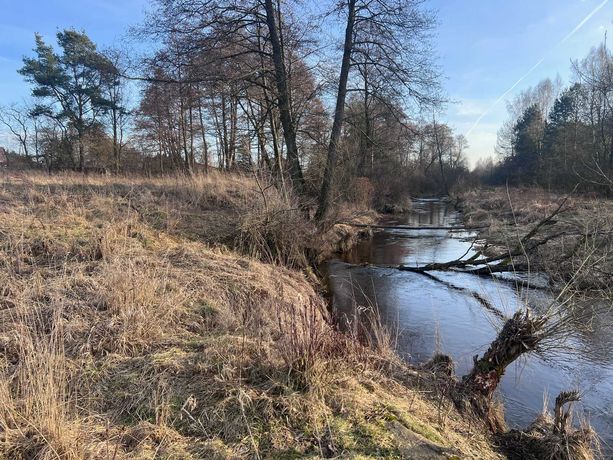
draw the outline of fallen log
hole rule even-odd
[[[475,267],[464,272],[480,275],[486,275],[494,272],[509,271],[500,269],[499,265],[509,268],[513,271],[513,259],[524,256],[526,257],[536,249],[552,240],[560,237],[566,235],[565,231],[558,232],[547,236],[539,240],[533,239],[544,226],[555,224],[554,217],[562,211],[562,209],[568,198],[567,196],[552,213],[538,223],[525,235],[520,239],[516,247],[508,252],[488,257],[482,256],[480,251],[468,259],[464,260],[465,254],[458,259],[441,263],[432,263],[421,266],[412,266],[402,265],[387,267],[390,268],[395,268],[402,271],[409,271],[417,273],[421,273],[431,271],[441,271],[453,269],[464,269],[468,267]]]
[[[491,276],[496,273],[530,272],[530,264],[523,261],[517,263],[516,259],[522,257],[528,258],[528,255],[541,246],[546,244],[550,241],[569,234],[566,230],[548,235],[539,240],[534,239],[541,229],[556,224],[554,217],[562,211],[564,205],[567,201],[567,196],[553,212],[535,225],[530,231],[520,238],[517,247],[504,253],[491,256],[485,256],[482,250],[477,252],[469,258],[464,259],[472,248],[475,242],[471,246],[462,256],[455,260],[444,262],[435,262],[419,266],[402,265],[372,265],[376,267],[385,268],[422,274],[440,282],[445,282],[428,272],[454,270],[478,276]],[[468,292],[485,306],[489,308],[487,301],[479,297],[475,297],[474,293]],[[449,285],[450,288],[461,290],[457,286]],[[416,229],[427,229],[427,227],[412,227]],[[354,224],[360,226],[368,226],[360,224]],[[462,227],[453,227],[454,230]]]
[[[486,275],[492,273],[512,271],[517,271],[519,267],[529,268],[526,264],[513,264],[513,259],[521,256],[525,256],[539,247],[554,239],[566,234],[563,232],[559,232],[525,246],[512,252],[505,253],[493,256],[479,258],[480,253],[477,253],[470,258],[465,260],[459,259],[441,263],[436,262],[420,266],[396,265],[381,266],[387,268],[393,268],[398,270],[419,273],[434,271],[443,271],[453,269],[462,269],[462,272],[478,275]]]
[[[362,228],[392,229],[403,230],[415,230],[419,231],[434,230],[462,231],[479,230],[489,228],[489,226],[420,226],[398,225],[389,225],[367,224],[361,224],[341,221],[336,223],[346,225]]]
[[[468,270],[463,270],[462,272],[480,276],[487,276],[499,273],[528,272],[529,268],[528,264],[498,264],[496,265],[488,265]]]

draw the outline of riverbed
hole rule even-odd
[[[434,262],[444,262],[463,257],[468,258],[478,250],[479,244],[474,233],[461,229],[461,214],[445,201],[434,199],[415,200],[411,211],[399,218],[385,220],[382,224],[418,227],[451,227],[451,229],[377,229],[371,239],[362,242],[341,258],[329,262],[328,270],[335,311],[341,322],[347,324],[365,308],[375,309],[395,338],[398,353],[413,363],[423,363],[438,351],[453,357],[459,377],[470,370],[474,356],[483,354],[506,318],[527,305],[539,312],[555,301],[556,293],[548,285],[546,276],[542,274],[508,274],[493,278],[451,271],[429,272],[431,276],[384,267],[392,265],[423,265]],[[560,351],[543,355],[531,354],[507,368],[499,389],[499,396],[504,404],[507,423],[512,427],[526,428],[543,409],[544,402],[552,409],[555,397],[563,390],[577,389],[581,390],[582,400],[576,407],[576,412],[589,420],[599,435],[606,455],[613,455],[613,314],[597,316],[587,328],[583,323],[566,341]]]

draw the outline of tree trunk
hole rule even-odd
[[[281,123],[283,128],[284,136],[287,152],[287,157],[290,176],[294,190],[299,194],[303,193],[304,187],[304,180],[301,169],[296,139],[296,128],[291,111],[290,102],[289,91],[286,71],[283,59],[283,52],[277,27],[275,16],[275,12],[272,0],[265,0],[266,18],[269,31],[272,50],[272,56],[275,69],[275,77],[278,94],[278,101]]]
[[[226,98],[224,94],[222,94],[221,99],[221,120],[222,126],[221,126],[223,134],[221,139],[222,141],[224,160],[225,169],[228,170],[230,169],[230,148],[228,138],[229,137],[228,130],[228,120],[227,111]]]
[[[492,411],[492,398],[507,367],[523,355],[536,349],[544,338],[543,329],[547,320],[545,316],[533,316],[529,309],[515,313],[512,318],[508,319],[496,338],[481,358],[474,357],[474,366],[470,373],[464,377],[460,385],[456,401],[461,410],[466,410],[466,402],[470,402],[470,408],[487,422],[492,430],[497,431],[503,428],[504,422],[495,411]]]
[[[232,95],[230,99],[230,125],[229,158],[230,156],[229,165],[229,169],[234,168],[236,161],[236,148],[237,140],[238,118],[238,111],[237,96]]]
[[[347,91],[347,83],[351,63],[350,60],[353,47],[353,32],[355,21],[356,0],[349,0],[348,7],[348,16],[345,34],[343,56],[338,89],[335,113],[331,135],[329,143],[327,159],[319,200],[319,206],[315,216],[318,220],[324,217],[330,205],[331,191],[332,182],[337,155],[338,142],[340,137],[344,115],[345,102]]]
[[[364,120],[363,129],[360,134],[360,153],[358,167],[358,176],[367,176],[366,169],[367,160],[370,165],[370,172],[372,176],[374,161],[372,153],[371,138],[372,140],[369,104],[369,76],[367,64],[365,65],[362,74],[364,82],[364,86],[363,90],[364,94],[363,103],[363,114]]]
[[[491,398],[499,383],[507,367],[522,355],[535,349],[541,339],[540,331],[543,325],[543,320],[539,317],[532,317],[527,309],[526,311],[517,311],[504,325],[497,337],[479,360],[475,357],[473,369],[463,380],[463,384],[474,392],[478,392],[484,396]]]
[[[79,131],[78,134],[78,144],[79,166],[79,170],[80,172],[84,172],[84,148],[83,135],[81,131]]]
[[[271,173],[273,170],[273,165],[272,164],[266,148],[266,139],[264,131],[264,125],[266,118],[262,110],[262,100],[258,105],[258,112],[257,116],[254,109],[252,100],[249,95],[247,92],[246,99],[248,109],[241,104],[242,109],[253,126],[258,141],[257,156],[257,167],[259,168],[265,165]]]
[[[434,134],[437,152],[439,163],[439,167],[445,195],[449,195],[448,185],[444,170],[442,148],[441,148],[437,125],[435,120],[433,120],[433,124]]]
[[[198,107],[200,125],[201,129],[202,141],[203,147],[202,145],[203,150],[202,154],[203,158],[205,173],[209,173],[208,154],[208,146],[206,138],[206,134],[203,114],[202,109],[202,104],[200,103]]]
[[[188,110],[189,118],[189,133],[190,139],[189,146],[190,144],[189,155],[189,163],[190,171],[194,171],[195,165],[194,137],[193,107],[191,101]]]
[[[119,125],[117,109],[113,107],[112,112],[113,144],[114,171],[117,175],[120,171],[120,151],[118,131],[118,123]]]

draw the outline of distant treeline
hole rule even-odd
[[[608,193],[613,193],[613,57],[605,42],[595,48],[583,59],[572,62],[572,80],[569,87],[563,87],[559,78],[554,81],[546,79],[533,88],[524,91],[508,103],[509,118],[498,132],[497,152],[500,157],[497,163],[491,160],[483,161],[478,165],[476,172],[484,182],[492,184],[537,185],[553,190],[568,191],[579,185],[581,190]]]
[[[36,34],[33,54],[25,58],[20,73],[32,89],[32,99],[0,109],[0,122],[15,139],[2,162],[10,168],[43,168],[50,172],[64,170],[155,174],[177,171],[240,170],[255,172],[277,186],[290,190],[304,202],[319,203],[320,216],[332,201],[365,201],[380,208],[416,193],[447,194],[467,185],[521,183],[568,190],[580,181],[588,190],[610,190],[613,175],[612,56],[604,44],[573,65],[573,81],[569,89],[548,79],[509,103],[510,120],[500,129],[497,149],[500,161],[483,162],[470,174],[466,160],[467,140],[437,119],[445,102],[430,40],[435,19],[418,0],[344,2],[342,8],[330,1],[325,25],[303,11],[304,5],[254,1],[203,2],[160,0],[131,36],[140,43],[151,43],[151,54],[135,60],[131,49],[101,49],[83,32],[69,29],[57,32],[57,44],[50,44]],[[351,32],[342,40],[319,32],[327,26]]]

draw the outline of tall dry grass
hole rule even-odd
[[[463,419],[452,416],[445,431],[438,428],[432,404],[407,384],[415,371],[331,327],[326,306],[304,273],[291,268],[303,264],[303,235],[311,235],[291,201],[246,176],[140,178],[25,175],[0,178],[0,458],[47,459],[254,458],[349,455],[375,458],[399,454],[398,441],[387,427],[391,419],[443,446],[462,446],[463,451],[487,458],[495,458],[482,434],[468,441]]]
[[[543,271],[551,275],[553,281],[562,286],[572,281],[571,291],[594,297],[605,296],[611,299],[610,279],[613,272],[613,200],[575,193],[569,196],[552,193],[536,188],[499,188],[474,190],[464,193],[461,198],[467,224],[490,226],[479,236],[485,238],[494,252],[517,247],[521,237],[552,212],[566,199],[563,209],[550,224],[541,229],[536,236],[540,239],[555,235],[546,245],[541,246],[530,257],[531,268],[536,271]]]
[[[78,415],[76,398],[69,384],[72,370],[64,352],[64,338],[62,313],[60,307],[51,313],[38,310],[23,312],[13,321],[13,353],[11,361],[5,360],[3,364],[3,372],[4,378],[0,380],[0,410],[1,450],[7,458],[22,459],[38,458],[43,459],[79,459],[85,456],[85,446],[82,431],[83,422]]]

